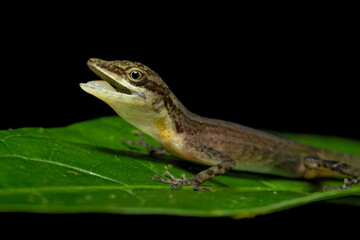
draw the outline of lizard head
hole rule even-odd
[[[85,91],[104,101],[109,105],[123,118],[134,125],[144,124],[143,121],[156,118],[164,104],[164,99],[171,91],[158,74],[146,66],[140,63],[128,61],[105,61],[100,59],[90,58],[87,63],[90,69],[98,75],[103,80],[92,81],[80,84],[81,88]]]

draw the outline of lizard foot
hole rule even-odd
[[[360,183],[360,169],[359,169],[348,164],[332,160],[328,160],[320,158],[318,155],[311,155],[306,157],[304,162],[307,167],[314,169],[326,169],[339,173],[343,175],[348,176],[351,178],[350,180],[346,178],[344,180],[344,184],[336,187],[329,186],[325,186],[324,185],[323,190],[338,190],[347,189],[351,187]]]
[[[131,145],[136,146],[140,146],[146,148],[148,151],[149,155],[154,156],[164,155],[166,152],[166,151],[162,146],[156,147],[155,147],[151,145],[144,139],[143,134],[136,132],[135,131],[134,135],[139,137],[139,141],[135,141],[129,140],[125,138],[122,138],[121,141],[123,141]]]
[[[323,186],[323,191],[328,190],[342,190],[349,189],[351,187],[360,183],[360,177],[351,179],[345,178],[344,180],[344,184],[342,185],[336,186],[338,187],[328,186]]]
[[[195,180],[194,178],[186,179],[186,178],[185,174],[182,174],[180,179],[172,175],[169,171],[165,171],[163,175],[166,176],[168,176],[170,179],[160,177],[159,175],[155,175],[154,174],[153,179],[160,179],[161,182],[169,184],[170,188],[173,189],[177,189],[181,187],[182,186],[191,186],[195,189],[193,190],[204,190],[209,191],[212,189],[200,186],[200,183]]]

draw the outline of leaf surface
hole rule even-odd
[[[240,218],[264,214],[310,203],[316,201],[332,199],[332,202],[359,206],[360,185],[347,190],[322,192],[322,185],[342,185],[341,179],[324,179],[312,181],[297,180],[233,171],[223,176],[218,177],[206,183],[214,191],[193,191],[191,187],[184,187],[178,190],[170,190],[168,185],[152,180],[152,176],[168,170],[176,176],[186,173],[189,178],[206,167],[183,161],[169,155],[159,158],[149,157],[144,149],[133,147],[121,142],[122,138],[138,140],[133,134],[134,128],[119,117],[112,116],[78,123],[63,128],[26,128],[0,131],[0,211],[53,212],[59,213],[100,212],[131,214],[161,214],[191,216],[226,216]],[[360,142],[354,140],[323,136],[283,133],[284,136],[312,145],[338,150],[360,156]],[[152,145],[158,144],[152,138],[145,137]],[[351,198],[340,198],[350,196]]]

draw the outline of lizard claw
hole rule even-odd
[[[183,186],[192,186],[194,190],[202,190],[211,191],[211,189],[210,188],[199,186],[201,185],[192,178],[188,179],[186,179],[185,173],[181,174],[181,178],[178,178],[172,175],[169,171],[165,171],[163,175],[166,176],[168,176],[170,179],[160,177],[159,175],[155,175],[151,178],[156,179],[160,179],[161,182],[169,184],[169,187],[172,189],[177,189]]]

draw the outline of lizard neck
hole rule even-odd
[[[172,123],[173,130],[178,134],[186,133],[187,127],[185,126],[191,125],[194,121],[202,119],[201,118],[201,117],[197,115],[194,114],[188,110],[186,108],[176,97],[173,93],[170,93],[164,100],[164,105],[169,119]]]
[[[172,92],[163,99],[163,103],[160,110],[161,114],[158,114],[159,118],[155,122],[157,130],[158,130],[156,136],[152,136],[164,146],[168,145],[176,139],[178,140],[188,134],[187,130],[188,130],[187,126],[191,124],[193,118],[199,117],[187,110],[183,104],[175,96]]]

